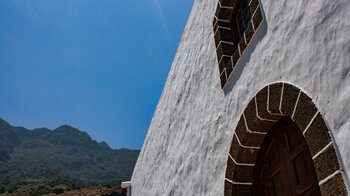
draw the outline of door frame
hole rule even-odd
[[[241,116],[234,131],[231,144],[228,155],[225,177],[224,196],[239,195],[251,195],[254,169],[257,156],[262,142],[267,133],[278,120],[285,117],[290,117],[303,133],[312,156],[322,195],[334,194],[335,195],[348,195],[346,186],[347,178],[346,174],[343,168],[343,163],[339,155],[335,141],[321,113],[315,105],[310,97],[299,88],[291,84],[281,82],[268,85],[261,89],[249,102]]]

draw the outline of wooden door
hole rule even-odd
[[[297,125],[290,118],[284,118],[279,121],[270,131],[265,138],[263,142],[257,158],[254,174],[253,185],[253,196],[319,196],[321,195],[319,186],[310,151],[309,150],[306,141]]]

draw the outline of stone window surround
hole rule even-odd
[[[255,162],[257,156],[262,142],[265,136],[272,126],[280,119],[287,116],[291,118],[302,131],[311,153],[318,178],[322,196],[333,195],[348,195],[345,184],[343,179],[345,174],[341,164],[341,159],[338,155],[335,143],[329,129],[320,113],[310,97],[297,87],[287,83],[275,83],[267,86],[262,89],[250,100],[237,124],[232,141],[228,156],[225,179],[225,186],[224,195],[227,196],[237,195],[242,196],[251,195],[252,184]]]
[[[243,36],[244,39],[241,39],[239,43],[233,43],[233,31],[231,27],[231,19],[233,11],[237,4],[241,0],[219,0],[213,23],[214,34],[218,64],[219,71],[221,84],[221,88],[224,89],[236,67],[240,61],[246,50],[249,45],[260,28],[264,20],[262,14],[261,8],[258,0],[248,0],[248,4],[250,11],[251,15],[251,22],[244,33]]]

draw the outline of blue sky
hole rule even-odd
[[[42,127],[54,129],[63,124],[68,124],[88,133],[94,139],[98,141],[105,141],[113,148],[127,148],[140,149],[142,145],[169,71],[194,1],[189,0],[32,0],[0,0],[0,117],[16,126],[21,126],[31,129]]]

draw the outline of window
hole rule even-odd
[[[213,23],[217,56],[221,83],[221,87],[223,90],[228,81],[231,74],[233,73],[234,69],[240,60],[253,37],[261,25],[263,20],[260,7],[258,0],[219,0],[219,1]]]
[[[234,41],[235,43],[239,43],[239,42],[243,37],[246,30],[251,22],[251,17],[248,5],[247,0],[243,0],[240,6],[237,11],[239,12],[233,16],[231,20],[231,26],[233,27],[233,31]]]

